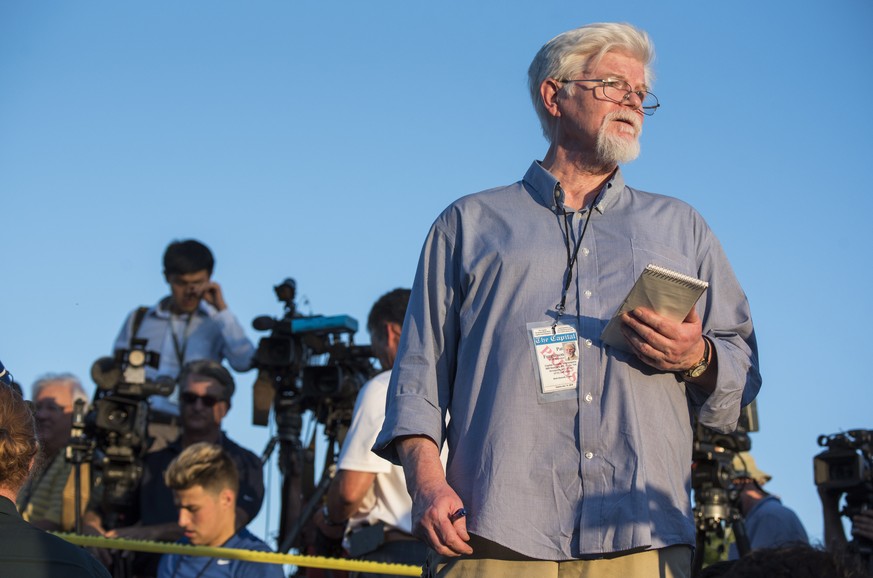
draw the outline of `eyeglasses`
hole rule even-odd
[[[34,411],[55,414],[62,414],[68,412],[67,408],[60,405],[53,399],[44,399],[34,402],[33,405]]]
[[[645,90],[633,90],[629,83],[621,79],[609,78],[604,79],[558,79],[558,82],[570,82],[574,83],[581,82],[592,82],[599,83],[603,88],[604,97],[609,100],[619,104],[623,104],[629,100],[632,94],[637,96],[642,104],[640,109],[645,115],[649,116],[653,115],[660,106],[658,99],[654,94]]]
[[[191,392],[184,392],[180,394],[180,399],[183,403],[193,405],[195,404],[197,400],[200,400],[204,407],[211,408],[215,406],[219,402],[224,400],[211,395],[201,396]]]
[[[197,292],[201,291],[209,284],[209,279],[203,280],[186,281],[176,277],[171,277],[169,281],[170,284],[183,290],[187,290],[190,289]]]

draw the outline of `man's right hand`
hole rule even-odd
[[[463,504],[459,496],[443,479],[442,483],[434,483],[418,488],[413,496],[412,518],[414,534],[423,540],[440,555],[452,557],[471,554],[473,551],[467,542],[471,539],[466,528],[466,518],[462,516],[452,521],[453,514],[463,509]]]
[[[404,437],[396,441],[398,453],[403,464],[408,489],[413,500],[412,513],[413,533],[424,541],[440,555],[451,557],[472,554],[473,550],[467,543],[470,539],[466,526],[466,517],[459,517],[452,522],[451,516],[462,509],[464,505],[457,493],[447,484],[437,445],[429,437]]]

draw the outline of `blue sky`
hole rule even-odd
[[[46,371],[73,371],[90,387],[90,364],[108,353],[125,314],[137,305],[154,303],[167,291],[161,275],[161,255],[169,240],[193,237],[208,243],[218,257],[214,278],[223,285],[229,305],[256,340],[250,321],[258,315],[282,313],[271,287],[289,275],[297,280],[302,312],[353,315],[363,326],[371,302],[390,288],[410,285],[425,232],[439,211],[460,195],[517,180],[546,147],[526,92],[526,68],[538,48],[554,35],[585,22],[630,21],[650,32],[657,48],[655,92],[664,106],[646,122],[640,159],[624,168],[630,185],[680,198],[697,207],[720,238],[752,305],[765,383],[757,402],[762,430],[751,437],[758,465],[774,476],[768,488],[798,512],[813,539],[821,539],[821,514],[811,472],[818,434],[869,427],[873,395],[865,367],[868,323],[861,313],[871,287],[871,98],[873,4],[866,0],[823,2],[622,2],[355,2],[227,1],[81,2],[9,0],[0,4],[0,193],[3,220],[0,358],[26,386]],[[260,453],[269,437],[267,429],[250,426],[250,389],[254,373],[238,375],[238,389],[227,427],[232,437]],[[262,514],[251,529],[262,536],[275,532],[279,517]]]

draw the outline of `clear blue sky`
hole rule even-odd
[[[718,234],[750,299],[758,336],[764,385],[758,400],[761,431],[753,435],[753,454],[774,479],[768,487],[799,513],[812,538],[821,538],[821,515],[811,473],[817,435],[855,428],[873,428],[871,383],[866,369],[869,327],[861,306],[871,292],[871,99],[873,92],[873,5],[867,0],[823,2],[516,2],[364,2],[220,1],[84,2],[8,0],[0,4],[0,181],[3,287],[0,302],[0,358],[26,386],[46,371],[73,371],[90,387],[89,368],[93,360],[108,353],[125,314],[137,305],[154,303],[167,291],[161,275],[161,254],[171,239],[195,237],[209,244],[217,256],[216,279],[253,340],[252,317],[282,312],[271,287],[287,276],[296,278],[303,312],[353,315],[363,324],[372,301],[391,288],[410,285],[425,232],[439,211],[460,195],[517,180],[546,147],[526,92],[526,68],[537,49],[555,34],[584,23],[607,20],[629,21],[649,31],[657,47],[655,92],[664,106],[646,122],[641,158],[624,169],[631,186],[683,198],[699,210]],[[260,453],[269,431],[251,426],[249,390],[255,374],[238,375],[238,389],[227,427],[233,437]],[[261,535],[274,533],[279,517],[261,515],[252,530]]]

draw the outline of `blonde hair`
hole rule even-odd
[[[31,408],[21,395],[10,387],[0,384],[0,486],[17,493],[28,479],[33,461],[39,450],[34,417]]]
[[[238,471],[231,457],[218,445],[205,442],[199,442],[185,448],[170,464],[164,474],[165,485],[173,490],[186,490],[198,485],[213,493],[218,493],[225,489],[230,489],[237,495],[239,487],[239,480]]]

